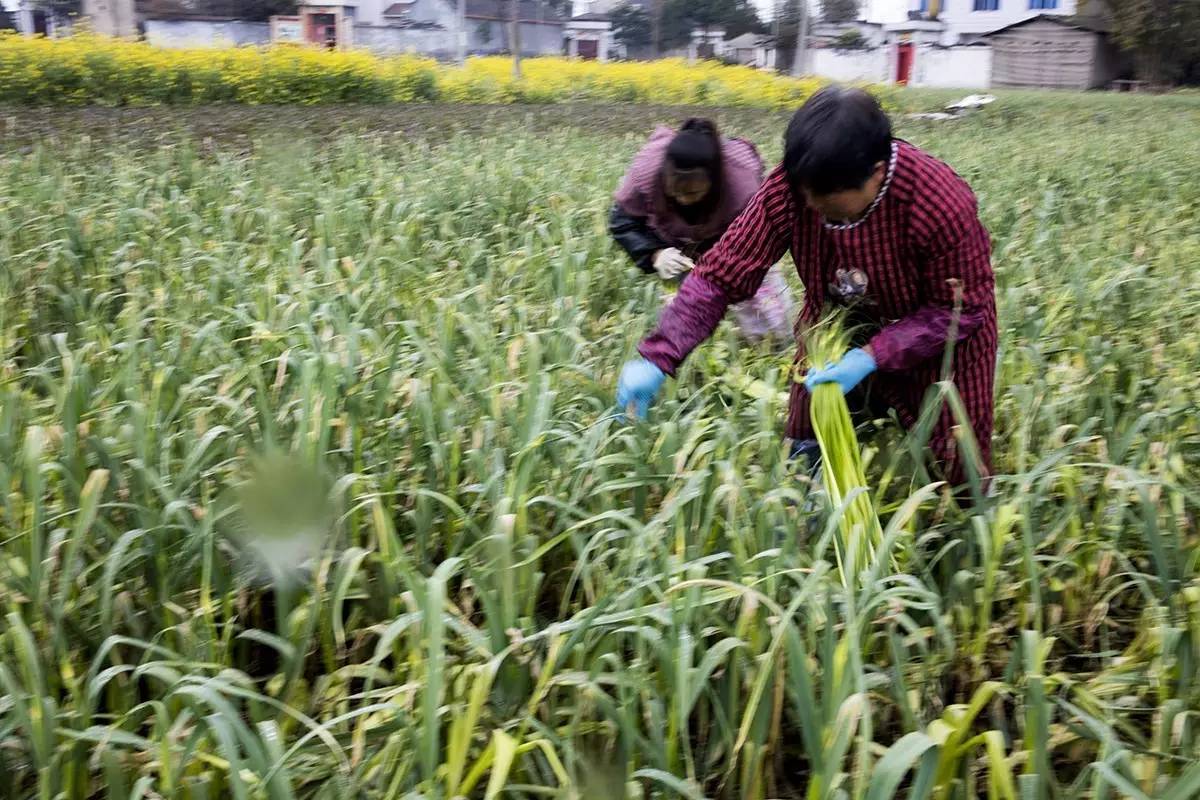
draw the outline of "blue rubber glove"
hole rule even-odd
[[[641,419],[645,418],[649,407],[656,397],[665,379],[664,371],[645,359],[639,359],[625,364],[621,372],[618,383],[617,404],[623,411],[632,404],[636,416]]]
[[[837,383],[843,394],[847,394],[872,373],[876,371],[877,366],[873,357],[860,347],[849,351],[835,364],[829,365],[822,369],[814,369],[809,371],[805,379],[805,386],[811,392],[816,386],[826,383]]]

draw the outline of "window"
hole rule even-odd
[[[999,9],[1000,0],[974,0],[973,11],[998,11]],[[1031,2],[1035,2],[1037,0],[1031,0]]]
[[[1029,7],[1032,10],[1052,10],[1058,8],[1058,0],[1030,0]]]

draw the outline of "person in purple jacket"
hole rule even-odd
[[[661,125],[633,161],[615,195],[610,215],[610,232],[638,268],[665,281],[675,281],[686,275],[740,214],[762,183],[765,165],[752,143],[738,138],[722,138],[712,120],[691,118],[677,131]],[[792,297],[780,271],[771,268],[753,297],[733,307],[740,332],[750,340],[772,337],[789,340],[791,336]]]

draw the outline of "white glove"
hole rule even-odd
[[[693,261],[682,253],[676,248],[667,248],[657,252],[654,257],[653,264],[655,270],[659,277],[665,280],[674,279],[693,269],[695,265]]]

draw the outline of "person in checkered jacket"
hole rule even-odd
[[[949,377],[963,401],[980,458],[973,466],[981,476],[990,472],[997,323],[989,236],[978,216],[976,198],[968,184],[945,163],[893,135],[890,120],[873,96],[863,90],[832,87],[817,92],[794,116],[785,134],[785,156],[716,245],[705,254],[661,315],[657,329],[638,346],[642,358],[625,365],[618,384],[618,403],[644,416],[667,375],[672,376],[690,352],[713,333],[729,306],[753,296],[770,268],[789,250],[806,293],[796,324],[800,330],[817,322],[831,305],[846,306],[862,337],[837,363],[820,366],[792,386],[787,430],[796,454],[817,454],[809,414],[809,388],[824,382],[838,383],[853,406],[877,413],[892,409],[908,429],[916,424],[931,385],[942,379],[943,361],[949,346],[953,351]],[[949,482],[959,486],[967,474],[957,421],[945,405],[940,411],[928,445]]]

